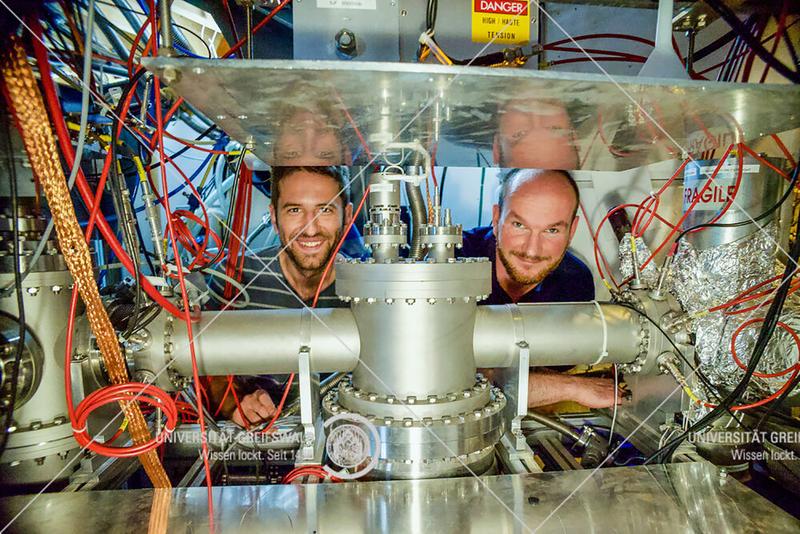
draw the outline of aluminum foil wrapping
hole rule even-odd
[[[777,226],[772,222],[764,230],[739,241],[703,250],[697,250],[686,240],[682,241],[673,261],[671,277],[671,287],[684,309],[690,313],[698,312],[725,303],[746,289],[769,277],[773,276],[775,267],[775,249]]]
[[[675,257],[670,281],[673,292],[688,313],[696,314],[725,303],[757,284],[779,273],[775,262],[776,224],[769,224],[764,230],[740,241],[699,251],[686,242],[682,243]],[[736,364],[731,351],[733,333],[746,321],[764,317],[769,306],[766,304],[755,310],[734,314],[729,312],[760,304],[764,299],[756,299],[728,309],[699,315],[691,322],[696,338],[696,353],[700,367],[711,383],[726,390],[734,389],[744,375],[744,370]],[[790,333],[777,327],[755,371],[765,374],[779,373],[798,362],[798,350]],[[778,390],[792,375],[788,373],[779,377],[769,378],[753,378],[744,399],[752,400],[762,398]],[[736,355],[744,366],[748,363],[762,323],[755,323],[743,329],[735,339]],[[800,299],[792,296],[787,300],[781,315],[781,321],[800,333]],[[774,288],[773,284],[758,291]]]
[[[633,267],[633,252],[631,244],[631,233],[626,233],[624,237],[620,240],[619,249],[619,253],[620,271],[624,278],[632,277],[634,272]],[[647,287],[655,287],[658,281],[659,273],[655,261],[651,261],[640,273],[640,281]],[[651,253],[641,236],[635,239],[638,263],[640,265],[650,257]]]

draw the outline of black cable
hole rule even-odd
[[[733,405],[746,390],[776,327],[781,311],[789,290],[789,282],[796,272],[794,266],[800,258],[800,239],[796,239],[792,245],[789,258],[773,301],[770,306],[765,317],[744,375],[733,391],[724,398],[718,405],[679,436],[671,440],[666,445],[655,452],[645,461],[646,465],[666,452],[670,454],[688,435],[698,432],[711,424]]]
[[[789,80],[795,84],[800,83],[800,72],[794,71],[789,68],[763,47],[761,43],[745,28],[740,20],[733,11],[728,8],[721,0],[704,0],[708,5],[721,16],[721,17],[739,36],[761,60]]]
[[[442,205],[442,201],[443,197],[445,182],[447,174],[448,168],[449,167],[444,167],[442,173],[439,186],[439,193],[440,191],[439,200],[439,205]]]
[[[670,344],[681,359],[699,378],[708,391],[712,395],[718,400],[722,399],[720,389],[712,384],[708,378],[699,367],[692,364],[682,351],[661,326],[653,319],[648,315],[630,304],[623,302],[613,302],[612,304],[620,305],[635,312],[650,322],[662,335]],[[761,426],[761,421],[754,427],[750,427],[744,423],[743,418],[738,418],[735,412],[728,408],[727,411],[730,416],[734,420],[746,431],[755,432],[759,431]],[[800,421],[794,418],[783,416],[785,421],[792,426],[800,429]],[[784,448],[778,444],[772,443],[775,447]]]
[[[212,125],[201,133],[199,135],[194,141],[199,141],[206,137],[215,130],[217,129],[217,125]],[[170,156],[170,160],[176,158],[182,155],[186,152],[194,147],[187,145],[182,148]],[[148,166],[148,170],[151,171],[158,168],[161,164],[161,161],[156,163]]]
[[[113,185],[111,189],[119,209],[118,219],[133,265],[133,277],[136,289],[134,311],[122,336],[127,338],[135,331],[143,298],[143,293],[139,279],[141,270],[140,247],[137,234],[129,232],[128,223],[136,224],[136,220],[131,221],[132,208],[129,195],[123,195],[123,191],[127,191],[127,185],[124,178],[120,176],[117,166],[117,147],[118,137],[117,132],[122,120],[123,106],[129,95],[136,87],[140,78],[147,72],[143,69],[139,69],[131,78],[128,85],[121,95],[115,111],[111,126],[111,141],[110,145],[111,159],[110,169]],[[148,96],[144,95],[145,102]]]
[[[780,208],[792,194],[798,181],[798,170],[800,170],[800,164],[794,169],[790,184],[780,199],[772,206],[754,218],[732,223],[704,223],[693,226],[681,232],[675,240],[675,246],[688,234],[697,230],[705,228],[730,228],[746,226],[757,222],[769,216]],[[739,166],[743,165],[743,158],[739,157]]]
[[[238,189],[238,185],[242,167],[244,163],[245,155],[247,151],[242,149],[241,154],[238,160],[234,173],[234,182],[231,188],[231,197],[228,211],[224,225],[221,229],[221,244],[216,255],[208,262],[205,265],[196,267],[189,272],[198,272],[215,264],[222,256],[225,250],[229,245],[230,234],[229,230],[233,217],[233,213],[236,202],[236,193]],[[219,192],[224,198],[224,191]]]
[[[13,159],[14,150],[11,139],[11,127],[8,118],[8,110],[2,108],[2,120],[5,126],[6,148],[6,159],[10,180],[11,204],[11,214],[13,247],[14,279],[18,310],[17,319],[19,326],[18,337],[11,376],[10,395],[2,431],[0,431],[0,458],[7,447],[9,428],[13,422],[13,414],[17,393],[20,367],[25,343],[26,326],[23,297],[22,280],[20,269],[20,253],[18,211],[19,207],[16,170]],[[4,362],[0,361],[0,365],[4,365]]]

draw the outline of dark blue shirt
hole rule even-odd
[[[591,272],[583,262],[571,253],[567,251],[560,264],[543,280],[531,290],[515,302],[520,303],[559,302],[578,302],[594,300],[595,294],[594,284]],[[463,248],[460,254],[465,257],[488,257],[492,263],[492,292],[488,299],[480,304],[509,304],[514,302],[498,282],[496,272],[496,240],[491,226],[473,228],[463,233]]]

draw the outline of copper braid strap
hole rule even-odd
[[[23,142],[33,170],[46,195],[63,255],[85,305],[88,321],[95,336],[110,378],[113,384],[127,383],[129,379],[116,334],[101,300],[96,282],[94,278],[90,252],[78,222],[66,183],[66,179],[57,154],[55,141],[40,92],[21,40],[15,35],[2,58],[0,66],[10,105],[14,112]],[[135,444],[142,444],[152,438],[138,403],[132,402],[119,402],[128,420],[128,429]],[[154,487],[172,487],[155,450],[138,456]]]

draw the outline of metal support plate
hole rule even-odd
[[[417,140],[429,147],[437,130],[443,142],[437,153],[438,165],[476,166],[475,149],[491,149],[497,133],[511,142],[531,144],[523,153],[534,156],[534,161],[505,158],[504,167],[578,168],[578,155],[582,155],[582,169],[602,171],[624,170],[680,156],[683,149],[703,149],[706,134],[722,145],[739,134],[747,142],[800,126],[800,91],[790,85],[746,84],[640,78],[563,72],[367,62],[252,60],[202,60],[158,57],[142,59],[145,66],[239,142],[253,142],[255,154],[269,164],[302,165],[364,164],[370,160],[360,146],[355,126],[374,152],[380,149],[377,139]],[[431,128],[437,97],[442,120],[440,128]],[[608,144],[594,142],[600,130]],[[458,145],[461,149],[446,150],[446,144]]]
[[[396,532],[479,533],[514,532],[561,533],[565,532],[666,533],[752,532],[793,533],[800,531],[800,522],[734,479],[720,475],[716,468],[706,462],[642,467],[600,469],[594,473],[582,471],[449,479],[305,485],[214,487],[215,528],[220,532]],[[63,494],[54,493],[7,498],[0,501],[0,520],[4,525],[26,507],[8,531],[32,534],[59,532],[93,532],[138,533],[148,529],[148,524],[163,527],[149,532],[205,532],[209,529],[206,488],[175,489],[165,495],[151,490],[104,491]]]

